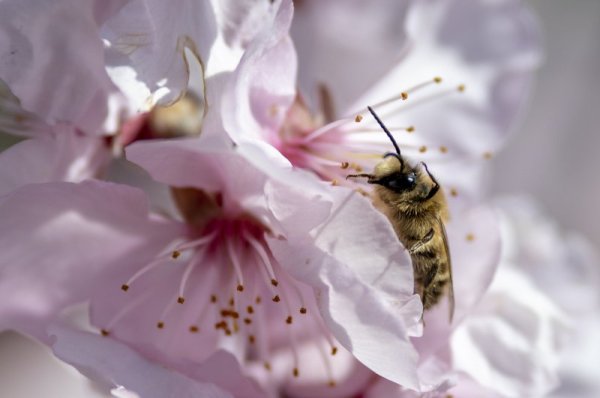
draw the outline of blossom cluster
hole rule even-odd
[[[0,330],[14,329],[50,346],[56,356],[122,397],[497,397],[543,396],[557,386],[560,370],[557,355],[568,334],[567,303],[550,299],[552,292],[532,282],[539,267],[524,268],[532,244],[518,240],[508,255],[504,244],[519,233],[504,233],[514,222],[498,216],[499,205],[485,199],[490,159],[502,147],[526,101],[532,75],[540,60],[539,36],[534,19],[520,1],[333,1],[83,0],[5,0],[0,2],[0,131],[24,138],[0,154]],[[448,322],[446,299],[425,313],[416,293],[410,255],[398,240],[390,220],[373,205],[371,187],[345,176],[372,169],[392,146],[366,108],[376,108],[408,159],[425,162],[442,186],[449,205],[448,242],[451,249],[456,306],[453,322]]]

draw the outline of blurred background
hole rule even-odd
[[[600,0],[530,0],[529,3],[537,13],[543,29],[546,59],[538,75],[530,106],[524,113],[523,123],[518,126],[506,148],[495,159],[492,187],[494,194],[509,193],[530,193],[566,229],[579,231],[588,237],[596,246],[600,248],[600,185],[600,151]]]
[[[544,32],[546,60],[540,71],[529,109],[524,111],[522,124],[518,126],[506,149],[495,158],[493,179],[490,183],[493,195],[509,193],[528,193],[540,202],[545,209],[564,229],[583,233],[600,248],[600,225],[598,211],[600,207],[600,187],[597,183],[600,179],[600,111],[600,0],[530,0],[529,4],[537,12]],[[74,370],[57,362],[39,346],[14,333],[0,334],[0,395],[13,398],[103,397]],[[0,137],[0,145],[8,145],[12,140]]]

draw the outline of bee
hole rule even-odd
[[[411,256],[414,276],[414,290],[421,298],[424,310],[427,310],[439,302],[445,292],[449,296],[449,318],[451,323],[454,312],[454,298],[451,259],[444,222],[448,220],[448,208],[444,194],[435,178],[429,171],[426,164],[422,162],[415,167],[402,157],[400,149],[392,135],[372,108],[369,105],[368,110],[392,142],[396,152],[385,153],[383,160],[375,166],[372,174],[350,174],[346,178],[367,178],[367,182],[374,185],[374,205],[384,213],[390,221],[399,239]]]

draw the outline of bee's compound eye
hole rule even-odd
[[[403,174],[398,173],[390,176],[385,180],[383,185],[392,190],[396,192],[403,192],[412,190],[416,184],[416,174],[413,172],[409,172],[411,173]]]

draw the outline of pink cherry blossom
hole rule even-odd
[[[207,63],[210,49],[217,36],[217,26],[212,4],[208,1],[188,1],[178,7],[167,7],[161,2],[149,0],[82,1],[61,0],[50,5],[38,0],[30,0],[26,2],[6,1],[2,4],[3,29],[0,39],[6,44],[0,65],[0,77],[20,100],[24,109],[37,115],[48,123],[67,122],[87,134],[113,134],[117,131],[122,114],[139,110],[139,104],[146,102],[147,110],[160,100],[164,103],[169,103],[180,97],[187,89],[189,70],[183,49],[189,48],[195,56]],[[132,85],[136,81],[137,90],[130,90],[121,78],[125,75],[130,76]]]
[[[70,123],[59,123],[51,125],[43,121],[36,115],[23,109],[18,98],[13,95],[9,88],[0,81],[0,129],[13,135],[30,138],[16,144],[0,153],[0,193],[6,193],[20,186],[30,183],[57,181],[71,181],[76,182],[98,176],[105,170],[110,158],[107,145],[101,138],[84,134]]]
[[[110,158],[106,147],[103,141],[96,138],[82,135],[68,126],[55,126],[50,134],[26,140],[7,149],[0,154],[0,194],[5,194],[25,184],[58,181],[67,181],[78,182],[90,178],[97,177],[99,172],[105,168]]]
[[[448,354],[465,346],[487,360],[495,360],[490,343],[473,338],[482,322],[498,316],[492,302],[511,290],[491,283],[499,260],[499,230],[492,211],[462,199],[479,197],[481,161],[499,148],[523,100],[531,70],[537,63],[536,35],[526,11],[509,0],[497,4],[455,5],[453,1],[395,5],[383,26],[399,25],[391,34],[364,14],[371,41],[382,37],[383,50],[358,52],[361,63],[389,55],[363,78],[338,75],[355,49],[328,47],[331,40],[315,40],[318,52],[297,37],[298,54],[289,35],[293,9],[291,1],[248,5],[237,13],[233,3],[187,2],[180,9],[142,0],[102,7],[89,4],[62,10],[68,17],[82,10],[93,26],[87,31],[95,57],[103,57],[98,77],[102,108],[65,109],[71,133],[105,133],[112,97],[126,98],[128,116],[177,99],[187,90],[190,52],[206,66],[207,76],[201,75],[202,139],[136,143],[126,150],[128,159],[143,167],[156,180],[172,187],[180,213],[180,221],[149,212],[147,198],[135,188],[99,182],[38,184],[17,188],[19,184],[67,179],[76,181],[93,176],[96,162],[87,157],[80,164],[60,158],[48,174],[27,173],[7,182],[0,208],[11,234],[0,239],[7,256],[2,260],[0,292],[17,298],[0,306],[3,327],[17,328],[47,341],[46,326],[65,306],[89,300],[92,325],[104,336],[95,336],[63,328],[52,328],[57,355],[82,369],[93,369],[95,377],[145,396],[200,394],[254,395],[245,374],[252,374],[268,393],[277,394],[283,384],[288,395],[307,396],[319,390],[324,397],[380,389],[400,394],[436,394],[451,388],[456,370],[476,388],[490,387],[501,393],[530,392],[528,380],[505,380],[503,373],[481,374],[485,369],[455,353],[452,363]],[[445,303],[425,315],[425,330],[420,323],[421,303],[413,293],[412,268],[388,221],[364,198],[345,188],[330,188],[313,176],[342,185],[348,169],[369,169],[390,144],[363,111],[367,103],[381,109],[407,156],[426,159],[451,196],[452,221],[448,225],[453,258],[457,301],[456,323],[448,325]],[[333,2],[326,6],[310,2],[299,4],[298,27],[343,9],[331,39],[346,38],[344,22],[363,14],[364,7]],[[5,79],[28,111],[34,111],[56,130],[63,108],[45,110],[38,93],[21,90],[17,80]],[[314,373],[313,359],[304,359],[303,343],[317,340],[323,373],[316,386],[296,386]],[[212,55],[222,46],[236,47],[242,55],[238,68],[235,53],[227,63]],[[163,390],[138,378],[135,372],[148,372],[171,387]],[[236,368],[229,381],[206,374],[212,364],[220,369]],[[347,383],[334,370],[347,363],[359,376]],[[0,157],[7,165],[33,149],[23,146]],[[557,317],[548,304],[538,318],[545,329]],[[482,21],[475,35],[466,33],[464,19]],[[274,366],[281,351],[289,351],[289,361]],[[221,122],[236,144],[223,141]],[[544,353],[550,344],[543,338],[535,348]],[[43,148],[61,147],[66,135]],[[445,64],[441,72],[431,66],[436,58]],[[121,356],[131,363],[132,373],[118,361]],[[320,86],[321,109],[312,94]],[[242,391],[232,391],[231,380],[239,381]]]
[[[413,339],[420,349],[419,376],[423,387],[430,383],[429,392],[419,393],[408,390],[379,376],[359,365],[353,357],[347,357],[345,362],[334,362],[335,367],[329,371],[338,375],[339,390],[323,389],[323,369],[317,369],[312,378],[298,380],[292,383],[283,381],[277,386],[288,396],[297,398],[314,396],[335,397],[355,395],[373,398],[394,397],[398,398],[459,396],[463,397],[504,397],[545,396],[557,386],[559,355],[565,346],[568,327],[568,318],[551,298],[539,289],[526,270],[533,264],[551,266],[558,257],[543,249],[540,253],[546,258],[531,258],[530,250],[550,243],[544,231],[538,231],[526,241],[519,240],[518,246],[504,250],[501,264],[489,288],[483,295],[478,297],[468,315],[454,327],[449,336],[436,336],[435,340],[428,340],[429,319],[436,321],[433,317],[427,318],[424,337]],[[529,205],[514,207],[522,203],[512,201],[509,211],[521,213],[521,217],[510,221],[503,217],[503,229],[508,240],[519,239],[523,225],[529,229],[540,227],[527,221]],[[302,355],[314,356],[316,341],[304,343]],[[552,244],[556,253],[570,248],[562,241]],[[468,293],[468,284],[457,288],[457,298]],[[281,352],[279,362],[289,361],[289,352]],[[578,265],[578,260],[570,257],[571,265]],[[467,275],[462,275],[457,281],[468,281]],[[430,354],[429,343],[437,347]],[[544,230],[551,235],[554,231]],[[419,339],[427,344],[419,344]]]
[[[553,298],[558,306],[568,316],[570,323],[559,364],[554,363],[553,371],[558,372],[555,382],[558,386],[551,397],[592,397],[600,393],[600,385],[596,376],[597,360],[600,350],[596,337],[600,330],[600,298],[597,287],[600,282],[597,253],[587,240],[578,234],[561,228],[544,212],[539,204],[527,196],[502,197],[498,202],[505,220],[503,234],[506,244],[505,257],[519,266],[520,270],[527,275],[529,281],[548,296]]]
[[[73,330],[66,327],[53,327],[50,332],[55,341],[52,347],[57,356],[76,366],[94,380],[113,386],[121,386],[115,395],[128,398],[141,397],[149,398],[180,397],[191,397],[229,398],[233,397],[258,398],[262,395],[255,385],[241,375],[235,358],[224,352],[217,353],[205,364],[197,367],[187,376],[168,369],[148,360],[124,344],[89,333]],[[222,370],[228,369],[228,375],[223,379]]]
[[[275,8],[269,5],[254,13],[252,18],[244,19],[234,1],[222,5],[205,0],[189,1],[177,7],[165,6],[161,1],[131,0],[99,1],[89,0],[78,2],[60,0],[51,6],[38,0],[22,2],[7,0],[0,5],[3,29],[0,33],[0,42],[5,43],[0,63],[0,129],[11,134],[44,139],[29,142],[19,149],[15,147],[11,155],[2,154],[2,163],[8,168],[18,157],[25,175],[17,174],[3,190],[8,191],[21,183],[63,180],[76,182],[91,177],[105,175],[110,155],[109,139],[92,137],[119,135],[111,141],[116,154],[120,154],[122,147],[138,137],[131,126],[146,118],[146,112],[152,110],[164,121],[176,114],[171,107],[168,112],[155,106],[169,104],[183,97],[187,100],[178,102],[180,127],[169,121],[166,126],[160,121],[154,121],[159,127],[154,130],[165,137],[180,134],[179,127],[187,134],[199,134],[206,105],[216,103],[210,81],[205,81],[204,67],[213,64],[212,73],[219,72],[219,59],[234,58],[241,50],[232,47],[239,44],[233,37],[238,35],[246,41],[252,38],[257,25],[263,25],[272,20]],[[185,96],[191,72],[195,72],[198,96],[195,103]],[[220,45],[216,61],[209,58],[217,36],[229,36],[230,45]],[[74,142],[65,148],[76,150],[60,150],[64,141]],[[25,158],[18,153],[32,152]],[[194,61],[199,67],[194,71]]]
[[[4,1],[0,6],[1,23],[4,28],[0,34],[2,53],[0,64],[0,77],[20,100],[24,109],[34,113],[49,124],[68,121],[88,134],[98,134],[109,110],[109,97],[119,94],[105,71],[103,43],[96,30],[122,2],[114,1],[102,2],[62,0],[51,3],[35,0],[23,1]]]
[[[366,112],[366,105],[372,105],[395,135],[405,156],[426,161],[452,197],[480,198],[481,159],[488,159],[502,145],[525,99],[532,72],[539,62],[538,34],[529,12],[514,1],[476,5],[456,4],[450,1],[419,2],[407,7],[400,2],[388,7],[390,17],[377,19],[383,9],[358,2],[326,2],[305,1],[299,4],[293,37],[299,50],[297,54],[284,31],[276,31],[256,42],[243,56],[235,78],[223,101],[230,106],[236,104],[234,115],[223,122],[235,141],[262,140],[277,148],[290,162],[336,184],[347,184],[344,177],[352,170],[371,170],[376,158],[390,149],[390,143],[372,118]],[[372,64],[374,72],[365,66],[366,72],[346,73],[349,54],[353,51],[359,65]],[[389,56],[383,58],[384,67],[373,56],[381,53],[371,49],[383,44]],[[359,40],[363,30],[355,30],[357,19],[363,23],[370,34]],[[293,75],[298,68],[300,91],[296,91],[297,82]],[[465,23],[466,19],[487,22],[476,25]],[[276,79],[264,73],[265,69],[272,70]],[[334,23],[321,23],[328,15]],[[278,71],[289,70],[287,77]]]
[[[341,85],[344,55],[343,46],[339,42],[319,53],[319,46],[327,46],[328,40],[308,40],[305,47],[307,62],[317,62],[318,54],[327,54],[328,58],[341,61],[337,69],[322,67],[328,61],[322,61],[317,69],[323,73],[310,73],[314,85],[299,95],[295,91],[296,80],[277,72],[284,70],[295,71],[296,53],[286,34],[287,25],[258,39],[243,56],[233,80],[224,96],[224,107],[235,110],[234,117],[224,120],[225,127],[236,142],[261,142],[258,147],[268,151],[269,145],[277,149],[283,159],[300,168],[311,171],[334,185],[344,184],[348,169],[368,170],[374,166],[373,159],[388,151],[390,143],[370,116],[361,111],[368,103],[382,109],[386,122],[396,134],[404,154],[414,158],[420,153],[440,178],[449,195],[452,217],[449,233],[458,282],[467,284],[457,288],[459,318],[470,312],[489,286],[499,257],[497,225],[492,217],[484,216],[480,223],[466,221],[471,206],[465,199],[474,199],[481,195],[481,161],[499,147],[515,117],[518,103],[524,100],[528,79],[538,60],[537,33],[526,10],[517,5],[502,7],[487,4],[483,6],[457,6],[450,12],[453,3],[440,1],[403,10],[400,6],[397,15],[408,15],[407,29],[410,45],[400,62],[389,64],[390,72],[360,99],[339,97],[334,89],[339,88],[341,93],[349,92]],[[414,341],[423,361],[444,347],[452,330],[438,310],[426,316],[425,336]],[[459,22],[464,18],[487,20],[503,26],[501,45],[487,48],[489,32],[481,25],[479,35],[472,35],[474,41],[448,40],[442,36],[449,25],[457,38],[468,25]],[[373,343],[364,354],[356,346],[343,342],[364,363],[378,373],[398,382],[382,355],[368,356],[376,350]],[[330,82],[316,80],[327,71],[332,78],[332,88],[320,98],[326,103],[315,117],[310,111],[318,105],[315,100],[307,104],[302,94],[318,92],[317,86]],[[307,1],[299,6],[309,8],[305,18],[317,18],[347,5],[333,2],[325,6]],[[344,117],[331,121],[331,97],[349,105]],[[350,7],[339,14],[338,21],[348,18],[348,27],[341,23],[326,28],[350,29],[349,17],[367,9]],[[431,66],[431,59],[442,59],[448,73],[441,79]],[[417,385],[414,378],[400,382],[414,389],[434,389],[433,382]],[[447,90],[426,95],[426,90],[433,90],[448,80],[455,82]],[[505,103],[501,87],[499,82],[507,83],[512,100]],[[348,36],[340,33],[332,36],[323,33],[324,38],[347,40]],[[414,88],[406,84],[406,76],[416,76]],[[303,54],[298,52],[299,74],[304,66]],[[419,135],[420,127],[411,123],[420,121],[427,128]],[[406,38],[402,30],[393,30],[398,39]],[[273,70],[274,77],[266,78],[265,69]],[[474,238],[476,243],[471,248],[464,243]],[[340,57],[330,57],[340,47]],[[406,107],[395,105],[405,100]],[[353,113],[351,102],[358,103]],[[475,277],[471,284],[467,275]],[[315,47],[317,55],[310,53]]]
[[[161,220],[148,218],[148,207],[142,192],[135,189],[114,184],[88,181],[79,184],[61,183],[29,184],[2,197],[2,211],[6,233],[2,233],[2,251],[0,290],[3,296],[11,299],[3,301],[0,307],[0,325],[2,329],[10,328],[25,332],[42,340],[48,340],[44,324],[53,319],[67,306],[88,298],[92,288],[103,283],[102,271],[111,271],[113,265],[135,261],[148,261],[157,255],[157,247],[163,246],[181,227],[174,223]],[[106,194],[111,200],[100,200]],[[107,253],[106,247],[113,248]]]
[[[121,340],[140,352],[185,373],[189,363],[203,363],[222,343],[243,362],[259,362],[268,368],[273,345],[294,346],[305,334],[323,336],[332,342],[325,357],[334,362],[337,349],[334,337],[350,336],[358,349],[366,350],[365,337],[378,333],[390,339],[387,351],[402,357],[412,355],[407,336],[417,333],[421,304],[412,291],[411,268],[388,223],[364,198],[354,194],[328,198],[321,184],[288,168],[281,170],[279,180],[272,179],[230,149],[208,138],[200,141],[169,141],[132,145],[127,156],[146,168],[157,179],[179,189],[186,226],[149,215],[142,194],[133,188],[97,182],[77,184],[55,183],[26,186],[4,197],[2,208],[13,215],[5,224],[14,228],[2,244],[6,249],[2,294],[9,294],[15,299],[2,307],[3,326],[25,331],[43,339],[43,324],[65,306],[90,298],[92,323],[108,338]],[[368,228],[383,239],[362,239],[362,248],[380,254],[360,273],[364,260],[350,253],[360,250],[350,243]],[[328,218],[331,207],[367,214],[351,228],[344,228],[345,215],[326,221],[319,232],[312,232]],[[413,367],[402,362],[388,365],[400,372],[394,377],[410,379]],[[366,307],[346,308],[352,296],[351,289],[362,292]],[[287,245],[302,249],[296,261],[282,257],[281,247]],[[288,376],[300,375],[309,365],[296,362]],[[395,283],[381,290],[377,278],[393,277]],[[23,223],[24,205],[38,209]],[[35,232],[31,240],[19,245],[21,235]],[[46,277],[37,284],[29,279],[36,273]],[[263,165],[259,152],[247,158]],[[50,224],[45,220],[52,214],[64,214]],[[196,195],[192,204],[185,202],[186,194]],[[45,248],[55,254],[39,258]],[[316,238],[322,247],[311,251]],[[317,302],[314,288],[323,289]],[[393,262],[404,267],[389,267]],[[62,264],[58,272],[53,264]],[[237,151],[247,153],[242,145]],[[69,256],[63,256],[74,245]],[[194,186],[198,191],[184,189]]]

